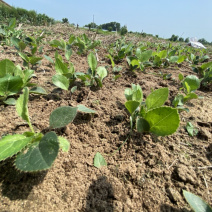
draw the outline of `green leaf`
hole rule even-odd
[[[128,101],[132,100],[132,98],[133,92],[131,88],[126,88],[124,93],[126,98]]]
[[[130,101],[125,102],[125,106],[130,113],[131,114],[133,114],[138,107],[139,107],[140,103],[139,102],[130,100]]]
[[[158,107],[160,108],[156,108],[147,112],[145,116],[145,120],[149,123],[150,127],[150,129],[149,131],[159,136],[164,136],[173,134],[177,129],[179,126],[180,121],[179,116],[177,109],[174,109],[170,107]]]
[[[12,18],[9,23],[9,29],[11,30],[15,28],[16,24],[16,18]]]
[[[100,66],[100,67],[97,68],[97,73],[100,77],[102,82],[102,80],[107,76],[107,71],[105,67]]]
[[[168,97],[169,92],[168,88],[161,88],[159,89],[158,89],[152,92],[146,99],[146,105],[148,110],[154,109],[154,108],[162,106],[164,104]]]
[[[88,55],[88,62],[90,69],[91,67],[92,73],[96,70],[97,66],[97,62],[96,57],[92,52]]]
[[[1,78],[0,79],[0,95],[3,96],[7,96],[12,95],[17,93],[21,91],[23,84],[23,82],[21,78],[22,77],[16,76],[7,75]]]
[[[137,131],[141,133],[146,132],[148,132],[150,130],[150,126],[148,122],[144,119],[139,117],[137,117],[136,122],[136,127]]]
[[[143,52],[139,55],[138,56],[138,57],[141,63],[142,62],[143,63],[147,61],[151,58],[152,54],[152,50],[148,50]]]
[[[23,94],[21,95],[20,96],[17,101],[16,104],[16,110],[18,114],[21,118],[29,123],[30,122],[28,110],[28,106],[26,105],[28,105],[29,93],[29,89],[25,87],[23,90]]]
[[[195,195],[187,191],[183,190],[183,194],[186,200],[194,211],[197,212],[212,212],[212,208],[204,201],[198,196]]]
[[[44,56],[50,63],[54,64],[54,62],[52,58],[50,56],[44,55]]]
[[[179,57],[177,56],[171,56],[169,60],[171,64],[172,63],[176,63],[178,61]]]
[[[163,59],[167,57],[167,50],[164,50],[160,52],[159,51],[158,56],[162,59]]]
[[[178,76],[178,77],[181,82],[184,78],[184,77],[181,72]]]
[[[174,107],[180,106],[184,105],[184,96],[179,94],[174,98],[174,99],[172,103]]]
[[[55,65],[55,69],[58,74],[67,74],[69,72],[67,66],[58,58],[56,58]]]
[[[8,135],[4,137],[0,140],[0,161],[5,159],[14,155],[23,149],[28,143],[32,141],[33,137],[27,137],[23,135],[16,134],[14,135]]]
[[[59,145],[57,135],[53,132],[49,132],[43,136],[40,142],[36,142],[31,144],[27,150],[27,151],[20,152],[17,156],[15,163],[16,168],[22,171],[28,172],[32,172],[44,170],[49,169],[52,165],[58,154],[59,149]]]
[[[16,67],[13,62],[7,59],[0,61],[0,71],[1,69],[0,73],[0,77],[4,77],[5,75],[10,74],[12,75],[13,74],[15,69],[16,69]]]
[[[52,77],[52,81],[54,84],[55,85],[60,88],[66,90],[68,90],[69,86],[69,78],[68,80],[65,76],[58,74],[57,74]]]
[[[22,52],[17,53],[20,55],[18,56],[22,56],[21,57],[25,62],[29,63],[29,57],[25,54]]]
[[[94,161],[94,166],[97,168],[101,168],[103,166],[107,166],[107,163],[102,155],[98,152],[95,154]]]
[[[96,111],[88,108],[86,106],[82,105],[79,105],[77,106],[78,110],[79,111],[87,113],[96,113]]]
[[[75,86],[71,88],[71,93],[73,93],[77,90],[77,86]]]
[[[188,76],[184,79],[183,84],[184,88],[186,88],[185,85],[186,81],[187,82],[191,89],[191,91],[193,91],[197,90],[200,86],[201,81],[197,76],[193,75],[190,75]]]
[[[202,69],[200,70],[204,70],[202,71],[206,70],[212,66],[212,60],[211,62],[205,63],[200,67]]]
[[[191,122],[187,122],[186,129],[188,133],[190,136],[194,136],[197,135],[198,131],[192,124]]]
[[[77,113],[77,107],[63,106],[56,109],[51,113],[49,121],[51,129],[52,128],[60,128],[64,127],[72,121],[73,121]]]
[[[30,62],[33,66],[34,65],[38,62],[42,60],[44,58],[39,57],[31,56],[33,57],[29,57],[29,64]]]
[[[13,98],[8,98],[7,100],[3,101],[5,104],[10,105],[15,105],[16,104],[16,100]]]
[[[132,95],[132,99],[133,101],[137,101],[141,103],[143,99],[143,93],[141,88],[140,85],[136,84],[138,85],[132,84],[132,90],[133,94]]]
[[[30,89],[29,92],[30,93],[44,95],[46,95],[48,93],[45,91],[46,90],[41,87],[34,87]]]
[[[180,56],[179,57],[177,61],[178,64],[182,63],[186,58],[186,56],[182,55]]]
[[[64,152],[68,152],[70,147],[70,144],[68,140],[63,137],[59,136],[58,139],[60,147],[63,151]]]
[[[183,99],[184,103],[192,99],[198,99],[198,95],[197,95],[194,93],[190,93],[186,95]]]

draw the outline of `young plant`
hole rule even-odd
[[[88,63],[90,68],[88,70],[87,74],[84,74],[82,73],[76,77],[80,78],[83,82],[84,82],[86,86],[97,86],[102,87],[103,85],[102,83],[104,78],[107,76],[107,71],[105,67],[101,66],[97,67],[97,60],[95,55],[91,52],[88,56]]]
[[[10,96],[16,95],[17,94],[25,87],[29,87],[36,86],[36,84],[29,83],[31,79],[34,75],[34,71],[29,69],[22,70],[20,66],[15,66],[13,62],[7,59],[0,61],[0,71],[1,69],[0,76],[0,100],[4,102],[6,104],[15,104],[15,100],[14,98],[6,99]],[[42,94],[46,94],[46,92],[43,88],[39,87],[32,87],[34,88],[30,89],[30,93]]]
[[[57,74],[52,77],[52,80],[53,84],[62,89],[67,90],[69,89],[70,84],[74,82],[75,81],[77,76],[76,75],[75,71],[74,66],[71,62],[69,64],[65,63],[62,59],[62,57],[58,56],[55,60],[55,69]]]
[[[50,168],[58,155],[60,147],[64,152],[68,152],[70,144],[64,137],[57,136],[55,132],[51,131],[45,134],[45,135],[40,132],[35,132],[31,123],[27,106],[29,97],[29,92],[28,88],[24,88],[23,94],[18,98],[16,105],[16,109],[18,114],[22,119],[28,123],[30,130],[21,134],[8,135],[4,137],[0,140],[0,161],[4,160],[11,157],[15,156],[14,164],[17,169],[26,172],[33,172],[45,170]],[[89,109],[82,105],[80,105],[77,107],[64,106],[56,109],[51,113],[49,120],[50,130],[64,127],[72,121],[73,121],[76,115],[78,110],[84,112],[92,113],[96,111],[94,111]]]
[[[143,100],[143,93],[141,87],[137,85],[132,84],[132,88],[127,88],[125,91],[125,96],[127,100],[125,103],[125,107],[126,107],[130,114],[130,122],[131,130],[136,128],[138,132],[149,132],[154,134],[158,136],[165,136],[173,134],[179,126],[180,121],[179,116],[177,109],[171,108],[172,107],[163,106],[168,97],[169,92],[168,88],[164,88],[158,89],[154,91],[147,97],[145,103]]]
[[[175,98],[172,103],[175,108],[183,109],[184,108],[183,105],[187,102],[192,99],[197,99],[198,97],[198,95],[194,92],[200,87],[201,81],[201,79],[194,75],[191,75],[187,76],[183,81],[183,76],[181,75],[179,75],[179,78],[182,82],[182,88],[185,94],[186,95],[180,94],[178,94]]]
[[[93,41],[90,39],[84,34],[80,37],[77,37],[74,46],[75,44],[78,48],[78,52],[76,52],[80,55],[84,54],[88,54],[86,53],[90,50],[96,49],[94,48],[98,46],[102,43],[101,42],[100,40],[93,40]]]

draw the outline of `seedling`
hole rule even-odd
[[[0,140],[0,161],[7,159],[7,158],[15,156],[15,167],[20,170],[26,172],[33,172],[45,170],[50,168],[55,160],[59,152],[60,147],[64,152],[68,152],[70,144],[64,137],[57,136],[55,132],[51,131],[45,134],[45,135],[40,132],[35,132],[31,123],[27,106],[29,97],[29,92],[28,88],[24,88],[23,94],[18,98],[16,105],[16,109],[18,114],[22,119],[28,123],[30,130],[21,134],[8,135],[4,137]],[[51,114],[49,120],[49,130],[64,127],[72,121],[73,121],[76,115],[78,110],[83,112],[92,113],[96,112],[82,105],[77,106],[79,107],[72,107],[66,106],[60,107],[54,110]]]
[[[105,67],[101,66],[97,67],[97,60],[95,55],[91,52],[88,56],[88,63],[90,68],[88,70],[87,74],[83,74],[83,73],[77,75],[78,79],[79,78],[84,82],[86,86],[97,86],[102,87],[103,85],[103,80],[107,75],[107,71]]]
[[[146,132],[150,132],[158,136],[164,136],[173,134],[179,126],[180,121],[179,119],[179,115],[176,109],[169,107],[163,106],[168,97],[169,92],[168,88],[162,88],[154,91],[147,97],[145,102],[143,102],[143,93],[141,87],[137,85],[132,84],[132,88],[127,88],[125,91],[125,96],[127,100],[125,103],[125,107],[126,107],[130,114],[130,121],[131,131],[135,128],[142,133]]]
[[[0,76],[0,100],[4,102],[6,104],[15,104],[15,99],[6,99],[10,96],[16,95],[17,94],[25,87],[29,87],[36,86],[36,84],[29,83],[31,79],[34,75],[34,71],[29,69],[22,70],[20,66],[15,66],[13,62],[7,59],[4,60],[0,61],[0,67],[1,71]],[[28,92],[32,93],[41,94],[46,94],[46,92],[43,88],[39,87],[34,87]]]

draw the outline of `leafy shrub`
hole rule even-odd
[[[69,23],[68,18],[63,18],[62,21],[62,23]]]

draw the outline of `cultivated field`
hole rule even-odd
[[[51,168],[43,171],[33,172],[21,172],[14,165],[15,156],[11,155],[8,159],[0,161],[0,211],[40,211],[92,211],[119,212],[154,211],[169,212],[192,211],[183,196],[183,189],[199,196],[212,206],[212,171],[211,167],[212,157],[212,110],[211,75],[207,73],[212,72],[211,53],[207,50],[200,50],[189,47],[184,43],[171,43],[161,39],[139,35],[129,34],[124,38],[115,33],[103,34],[59,24],[51,27],[30,27],[22,26],[16,31],[11,32],[0,48],[0,61],[7,59],[20,66],[24,70],[28,68],[34,70],[34,75],[29,78],[30,83],[35,83],[44,89],[47,94],[42,95],[30,93],[28,104],[29,115],[34,131],[44,134],[53,131],[59,136],[66,138],[70,143],[70,148],[67,153],[60,150]],[[141,86],[144,102],[152,91],[163,88],[168,88],[168,96],[161,105],[154,100],[157,107],[169,108],[179,114],[180,124],[174,129],[170,129],[177,121],[168,119],[163,131],[163,125],[156,126],[149,121],[150,127],[142,131],[133,120],[130,125],[130,117],[138,117],[136,113],[131,114],[124,105],[127,101],[125,88],[131,88],[132,84]],[[18,115],[15,105],[9,105],[2,103],[12,96],[16,101],[24,90],[2,98],[0,109],[0,136],[19,134],[30,131],[29,124]],[[86,113],[79,109],[74,120],[66,125],[55,129],[49,128],[49,116],[56,108],[64,106],[77,107],[82,104],[96,113]],[[98,168],[94,167],[94,157],[97,152],[101,153],[108,165]],[[98,71],[93,75],[86,74],[90,66],[92,72],[98,67],[104,67],[108,72]],[[151,115],[149,111],[156,110],[146,105],[146,116],[139,115],[142,120]],[[15,33],[19,40],[10,39]],[[30,41],[26,41],[25,36],[32,36]],[[29,57],[34,57],[39,59],[30,61]],[[19,43],[21,39],[26,45]],[[199,78],[204,78],[200,83]],[[36,50],[32,51],[36,44]],[[24,151],[27,151],[26,145]]]

